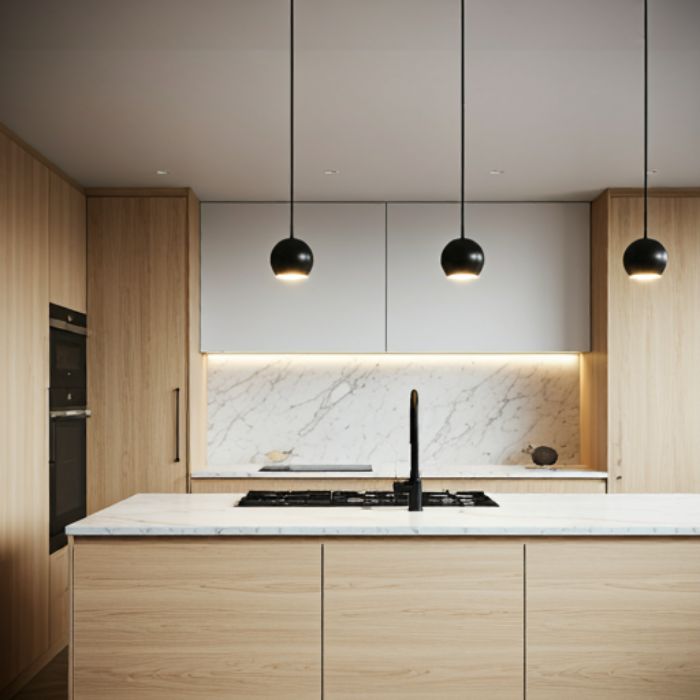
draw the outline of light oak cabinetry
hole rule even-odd
[[[318,700],[321,696],[321,546],[311,541],[197,539],[177,538],[109,540],[81,541],[74,551],[74,611],[73,700],[170,700],[174,698]]]
[[[693,700],[700,697],[700,546],[698,538],[541,537],[200,537],[77,537],[74,542],[73,593],[73,700],[171,700],[175,698],[360,698],[388,700],[475,698],[482,700],[659,700]]]
[[[50,554],[49,591],[49,640],[51,648],[60,649],[68,644],[69,630],[69,549],[67,546]]]
[[[86,207],[85,194],[52,171],[49,175],[49,243],[50,247],[49,262],[49,299],[52,303],[85,313],[87,309],[86,286]]]
[[[660,700],[694,700],[700,697],[700,561],[697,541],[662,540],[559,542],[535,542],[527,544],[527,700]]]
[[[0,497],[0,692],[47,651],[49,643],[48,614],[49,592],[48,517],[48,294],[49,169],[0,130],[0,394],[0,472],[3,479]]]
[[[395,700],[474,697],[483,700],[515,700],[523,697],[523,545],[513,541],[481,542],[463,539],[431,540],[427,539],[330,541],[324,547],[324,697],[330,700],[360,699]]]
[[[198,413],[189,403],[189,374],[190,332],[198,332],[198,318],[189,298],[192,265],[198,265],[198,231],[190,231],[197,221],[191,210],[199,207],[195,196],[187,190],[143,191],[88,191],[88,314],[90,334],[88,345],[88,403],[93,413],[88,425],[88,512],[98,510],[137,492],[185,492],[187,487],[188,457],[194,437],[187,427]]]
[[[621,492],[700,492],[700,429],[700,361],[700,274],[700,189],[682,190],[653,190],[649,205],[649,235],[661,240],[669,252],[669,263],[665,274],[657,281],[642,283],[631,280],[624,271],[621,258],[627,245],[642,234],[643,201],[639,190],[608,190],[593,203],[593,250],[592,283],[594,292],[592,313],[593,353],[582,356],[582,460],[592,468],[610,466],[610,490]]]

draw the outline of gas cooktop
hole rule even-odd
[[[265,491],[257,490],[248,492],[237,505],[243,507],[380,507],[389,506],[408,507],[408,494],[386,491]],[[423,507],[498,507],[497,503],[480,491],[464,491],[456,492],[443,491],[439,492],[423,492]]]

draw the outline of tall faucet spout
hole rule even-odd
[[[413,388],[410,397],[410,442],[411,454],[410,477],[408,482],[409,488],[409,511],[420,511],[423,509],[422,504],[422,483],[420,475],[419,460],[418,397],[418,392]]]

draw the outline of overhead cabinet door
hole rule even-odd
[[[295,233],[313,249],[314,267],[308,279],[295,282],[280,281],[273,276],[270,265],[270,253],[275,244],[289,234],[289,208],[287,204],[249,203],[211,203],[202,206],[202,351],[209,352],[381,352],[385,350],[385,208],[383,204],[302,204],[295,207]]]
[[[589,350],[589,205],[582,203],[480,203],[467,205],[467,235],[477,240],[484,250],[485,264],[480,279],[468,282],[455,282],[446,278],[440,266],[442,248],[459,234],[459,204],[389,204],[388,214],[387,349],[391,352],[557,352]]]

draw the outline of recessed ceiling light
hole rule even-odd
[[[495,176],[502,175],[506,172],[503,170],[497,169],[493,169],[489,171],[489,175]]]
[[[163,176],[167,175],[169,174],[167,170],[161,169],[157,170],[156,171],[156,175]]]
[[[324,171],[324,175],[330,176],[340,174],[340,170],[336,169],[327,169],[325,170]]]
[[[658,174],[658,170],[656,169],[648,169],[647,172],[648,175],[654,175]]]

